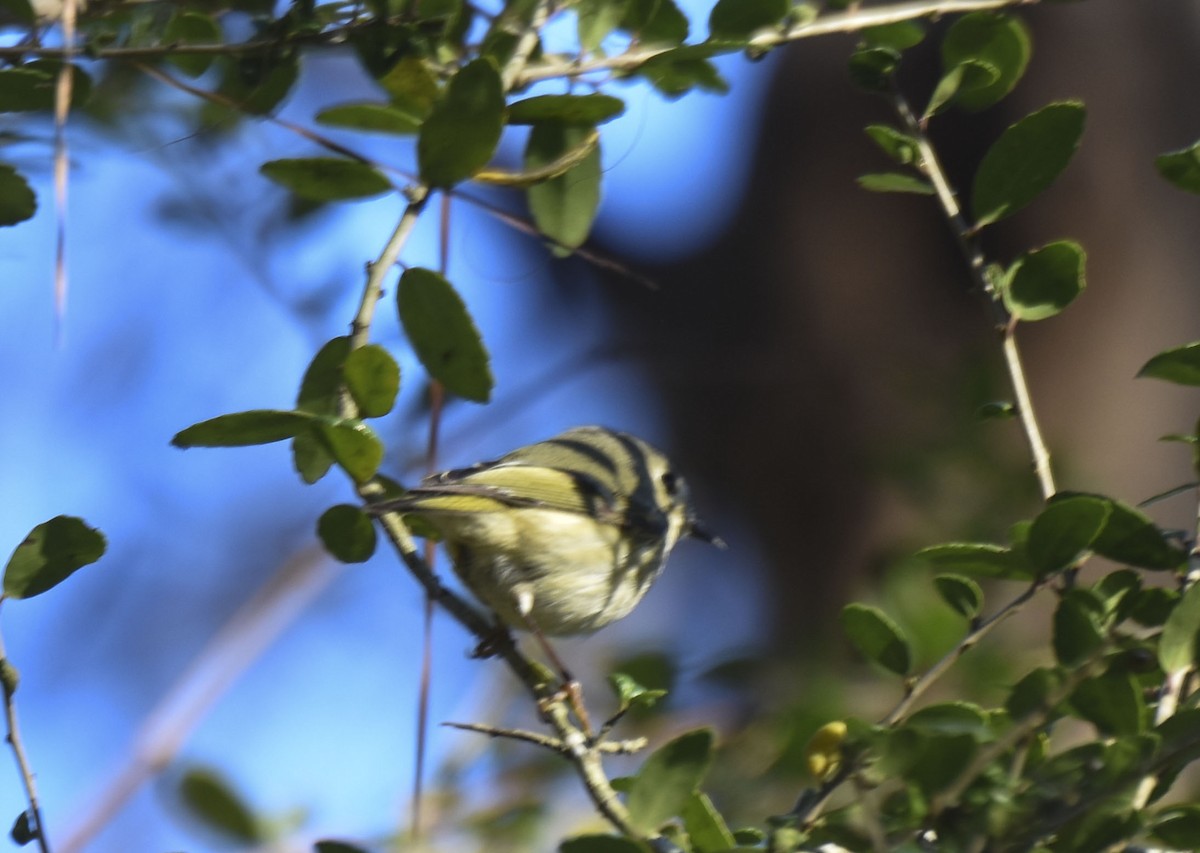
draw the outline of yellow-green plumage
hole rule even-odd
[[[376,507],[421,517],[441,535],[459,576],[470,590],[508,625],[520,628],[535,627],[548,636],[590,633],[627,614],[641,599],[657,577],[680,536],[689,534],[712,540],[700,528],[690,508],[686,486],[659,451],[634,436],[595,426],[574,428],[551,439],[514,450],[498,460],[432,476],[400,498]]]

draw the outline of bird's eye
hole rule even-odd
[[[671,471],[666,471],[661,475],[660,480],[668,495],[673,496],[676,494],[679,484],[679,478]]]

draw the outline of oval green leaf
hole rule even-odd
[[[346,385],[363,417],[382,417],[391,411],[399,389],[400,369],[397,363],[383,347],[376,345],[366,345],[350,352],[345,360],[342,371]]]
[[[377,80],[391,98],[392,105],[402,112],[415,116],[422,120],[429,115],[439,95],[439,88],[437,80],[427,61],[414,54],[407,54],[400,59]]]
[[[1188,344],[1159,353],[1149,360],[1139,371],[1137,376],[1155,378],[1183,385],[1200,385],[1200,342],[1193,342]]]
[[[24,177],[11,166],[0,164],[0,226],[9,226],[32,218],[37,208],[36,195]]]
[[[80,518],[60,515],[36,526],[15,550],[9,559],[4,572],[3,589],[6,596],[16,599],[30,598],[52,589],[79,569],[98,560],[106,550],[106,539],[100,531],[90,527]]]
[[[315,432],[306,432],[296,436],[292,442],[293,466],[304,482],[310,485],[317,482],[326,475],[334,463],[334,459],[322,441]]]
[[[940,597],[954,610],[969,620],[975,619],[982,610],[984,599],[982,589],[974,580],[960,575],[952,574],[939,574],[933,580],[935,587]]]
[[[658,749],[648,758],[632,781],[627,798],[627,806],[632,824],[647,832],[654,832],[666,821],[681,814],[699,786],[712,760],[714,735],[710,729],[699,729],[679,736]]]
[[[941,49],[943,68],[950,69],[972,62],[985,64],[994,70],[994,79],[983,85],[978,79],[972,85],[960,87],[952,99],[957,106],[970,111],[977,111],[993,105],[1009,93],[1024,74],[1031,54],[1031,43],[1028,30],[1019,18],[992,12],[978,12],[960,17],[946,33]]]
[[[531,214],[539,230],[555,242],[557,253],[565,254],[585,242],[590,232],[600,202],[601,154],[597,145],[579,163],[560,175],[530,186],[526,192]],[[525,168],[532,171],[553,163],[569,151],[585,142],[592,129],[555,124],[540,124],[535,126],[530,134],[525,155]]]
[[[680,815],[682,820],[694,853],[724,853],[735,848],[736,842],[721,814],[717,811],[709,797],[701,791],[696,791],[685,805]]]
[[[1103,605],[1087,590],[1070,590],[1064,595],[1055,611],[1053,622],[1053,646],[1057,660],[1064,666],[1073,667],[1085,661],[1103,645],[1105,637],[1100,625]]]
[[[591,128],[620,116],[626,107],[620,98],[602,94],[576,95],[561,95],[539,95],[514,102],[509,107],[508,119],[510,125],[529,125],[554,123]]]
[[[1192,193],[1200,194],[1200,141],[1188,148],[1159,155],[1154,162],[1161,176],[1179,188]]]
[[[971,204],[976,227],[982,227],[1014,214],[1051,185],[1067,165],[1079,144],[1085,120],[1085,110],[1081,103],[1070,101],[1051,104],[1010,126],[985,154],[976,173],[973,185]]]
[[[317,529],[318,535],[327,550],[340,561],[347,563],[361,563],[369,559],[375,551],[377,538],[375,529],[370,517],[357,506],[341,504],[332,507],[324,512],[318,521]]]
[[[400,280],[397,299],[400,321],[419,360],[431,376],[443,383],[447,390],[466,399],[483,403],[489,400],[494,383],[489,364],[489,358],[479,333],[464,304],[450,283],[438,273],[415,266],[405,271]]]
[[[457,72],[423,124],[418,138],[417,155],[421,178],[429,187],[446,188],[468,178],[486,165],[492,156],[500,139],[505,119],[505,102],[500,75],[495,66],[489,59],[481,58],[473,61]]]
[[[650,689],[645,687],[628,674],[621,672],[615,672],[608,676],[609,684],[617,695],[620,711],[639,706],[647,708],[652,706],[667,695],[667,691],[663,689]]]
[[[919,155],[919,143],[916,138],[888,125],[872,124],[865,128],[866,134],[892,159],[899,164],[906,165],[914,163]]]
[[[325,343],[313,358],[305,372],[297,398],[297,410],[319,415],[334,416],[338,413],[339,400],[343,379],[343,366],[350,352],[350,339],[346,336],[338,336]]]
[[[370,165],[345,158],[331,157],[280,159],[264,163],[260,168],[261,174],[304,198],[320,201],[332,201],[368,197],[381,194],[392,189],[392,184],[383,174]]]
[[[1141,511],[1123,502],[1113,499],[1106,499],[1110,504],[1110,514],[1104,527],[1091,545],[1095,552],[1116,562],[1148,569],[1167,570],[1179,568],[1187,557],[1183,550],[1168,542],[1161,530]]]
[[[1192,805],[1183,805],[1168,808],[1155,817],[1150,829],[1151,837],[1175,850],[1200,849],[1200,806]]]
[[[746,40],[758,30],[770,27],[779,27],[791,4],[788,0],[719,0],[711,11],[709,19],[709,31],[711,39],[738,41]]]
[[[919,20],[910,19],[866,28],[861,31],[863,44],[870,48],[885,48],[898,52],[910,49],[923,41],[926,35],[925,24]]]
[[[203,44],[218,45],[223,41],[220,27],[211,16],[195,11],[181,10],[174,15],[163,30],[162,41],[167,45],[180,45]],[[193,77],[198,77],[208,70],[216,56],[212,54],[177,52],[172,51],[167,54],[167,60],[186,75]]]
[[[388,104],[370,103],[349,103],[328,108],[316,114],[316,122],[327,126],[348,128],[365,131],[405,135],[417,133],[421,124],[420,118]]]
[[[183,804],[191,815],[208,828],[215,831],[228,840],[244,844],[258,844],[267,841],[266,834],[251,810],[238,793],[216,772],[201,768],[193,768],[186,773],[180,782],[179,792]]]
[[[991,63],[978,59],[966,59],[948,69],[936,85],[922,116],[922,122],[926,122],[966,92],[986,89],[999,79],[1000,71]]]
[[[315,421],[314,416],[304,412],[275,410],[253,410],[220,416],[198,423],[179,432],[171,440],[172,445],[182,448],[197,447],[229,447],[265,444],[294,437],[309,430]]]
[[[591,834],[564,840],[558,847],[559,853],[645,853],[645,848],[636,842],[620,836],[609,835]]]
[[[672,46],[681,44],[687,39],[689,31],[689,22],[687,17],[673,0],[628,0],[619,28],[634,36],[645,46]]]
[[[1104,527],[1112,511],[1110,502],[1096,497],[1079,495],[1051,501],[1032,523],[1025,552],[1042,575],[1068,567],[1089,548]]]
[[[870,191],[881,192],[906,193],[924,195],[934,195],[934,188],[925,180],[917,176],[904,173],[888,172],[886,173],[871,173],[860,176],[857,180],[860,186]]]
[[[1020,554],[1008,548],[988,543],[947,543],[924,548],[915,555],[936,569],[959,572],[978,577],[988,577],[1015,580],[1028,580],[1036,576],[1036,572]]]
[[[1200,584],[1193,583],[1171,611],[1164,625],[1158,648],[1158,659],[1163,671],[1169,675],[1194,667],[1199,659],[1197,655],[1197,641],[1200,634]]]
[[[900,59],[900,53],[888,47],[870,47],[857,50],[851,55],[848,65],[849,74],[853,83],[865,91],[879,93],[888,91]]]
[[[1082,682],[1071,695],[1069,704],[1077,716],[1094,724],[1101,734],[1110,736],[1133,735],[1140,733],[1145,728],[1146,708],[1141,689],[1129,674],[1114,671]]]
[[[365,483],[375,474],[383,459],[384,449],[382,443],[371,429],[359,421],[343,421],[334,423],[324,422],[318,423],[318,433],[326,448],[337,463],[347,472],[356,483]]]
[[[1010,313],[1019,320],[1028,321],[1042,320],[1059,313],[1085,289],[1085,266],[1086,254],[1080,245],[1072,241],[1058,241],[1025,254],[1016,261],[1005,276],[1002,292],[1004,302]]]
[[[911,652],[907,641],[898,625],[880,609],[860,603],[852,603],[843,608],[841,618],[844,631],[853,644],[866,658],[899,675],[907,675],[911,665]]]

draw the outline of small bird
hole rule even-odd
[[[440,535],[462,581],[505,625],[547,636],[587,635],[630,613],[658,577],[679,538],[689,536],[723,546],[695,517],[684,479],[673,471],[665,455],[635,436],[598,426],[582,426],[511,452],[494,461],[432,475],[399,498],[373,505],[372,512],[394,511],[421,518]]]

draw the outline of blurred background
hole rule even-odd
[[[1027,453],[1015,422],[980,422],[978,407],[1007,396],[996,333],[931,200],[863,192],[855,176],[888,167],[861,127],[892,120],[886,103],[854,90],[845,71],[853,35],[804,40],[752,63],[739,55],[718,60],[732,91],[668,101],[637,83],[617,86],[628,112],[604,128],[605,197],[590,246],[657,285],[573,259],[561,260],[461,197],[451,204],[449,276],[463,294],[495,361],[496,397],[489,406],[450,402],[439,459],[446,468],[486,459],[582,422],[634,431],[668,452],[692,481],[701,513],[731,548],[683,543],[660,582],[631,618],[559,650],[582,675],[591,702],[605,707],[604,674],[619,664],[673,693],[658,715],[634,722],[656,739],[700,722],[716,724],[725,745],[713,797],[744,824],[787,809],[803,784],[798,751],[813,728],[836,714],[880,714],[900,689],[857,663],[837,627],[838,610],[855,596],[886,605],[913,632],[926,665],[961,636],[962,623],[932,597],[911,552],[942,540],[996,539],[1038,507]],[[52,124],[23,114],[0,115],[5,157],[33,179],[42,205],[36,219],[0,233],[0,412],[0,550],[13,548],[33,525],[59,514],[80,515],[108,535],[108,555],[49,595],[2,608],[7,653],[24,674],[19,707],[53,839],[98,851],[227,849],[181,814],[175,789],[184,767],[212,766],[258,809],[286,823],[295,850],[324,836],[381,844],[409,823],[423,598],[390,552],[345,568],[322,556],[313,528],[322,510],[353,495],[336,475],[306,488],[294,473],[286,446],[179,452],[167,443],[181,428],[223,412],[291,406],[306,364],[324,341],[347,330],[364,276],[402,210],[400,198],[314,208],[298,204],[256,172],[263,160],[316,154],[311,143],[266,122],[218,123],[195,102],[142,76],[95,66],[101,108],[71,124],[70,292],[60,326],[53,301]],[[1054,99],[1081,98],[1090,112],[1083,144],[1069,170],[1043,199],[987,234],[987,251],[999,261],[1058,238],[1078,239],[1088,251],[1088,290],[1063,316],[1021,329],[1032,388],[1063,488],[1099,491],[1134,503],[1188,480],[1186,448],[1156,438],[1193,427],[1197,400],[1178,386],[1132,378],[1150,355],[1199,337],[1200,204],[1158,178],[1152,158],[1200,139],[1200,15],[1194,2],[1093,0],[1023,8],[1035,44],[1030,70],[1013,95],[983,115],[939,117],[932,130],[959,187],[1003,127]],[[573,784],[551,786],[559,769],[540,753],[433,727],[426,822],[434,849],[538,850],[594,821]],[[499,663],[467,659],[473,640],[440,614],[434,623],[431,721],[535,722]],[[386,299],[373,337],[400,358],[404,372],[398,411],[377,426],[390,449],[386,471],[408,481],[423,472],[428,391]],[[306,55],[300,84],[280,114],[304,125],[320,107],[373,95],[374,87],[347,52]],[[950,685],[995,697],[1029,641],[1046,636],[1045,615],[1032,611],[952,674]],[[938,75],[935,38],[905,59],[904,86],[922,104]],[[114,815],[104,805],[138,761],[166,765]],[[413,163],[410,143],[345,135],[353,147],[394,166]],[[437,266],[437,216],[426,216],[403,261]],[[1154,508],[1160,524],[1183,528],[1195,514],[1186,497]],[[15,770],[0,788],[0,817],[24,809]],[[465,193],[518,212],[521,199],[468,188]],[[711,2],[687,2],[698,39]],[[522,140],[512,138],[498,159],[517,164]],[[142,102],[126,119],[115,106]]]

